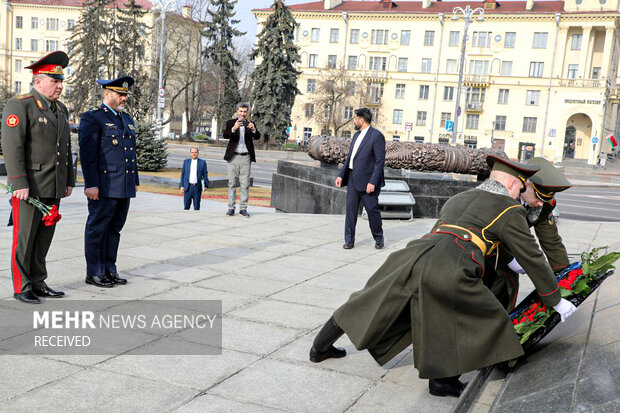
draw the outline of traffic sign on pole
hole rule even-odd
[[[446,131],[451,132],[453,131],[453,121],[446,121]]]
[[[409,122],[406,122],[405,125],[405,131],[409,131],[408,132],[412,130],[413,123]]]
[[[158,97],[158,108],[164,108],[165,106],[165,98],[163,97]]]
[[[161,88],[159,88],[158,92],[158,96],[163,98],[164,96],[165,98],[165,90],[162,86]]]
[[[459,116],[461,115],[461,106],[458,106],[457,109],[456,113],[458,117]]]
[[[594,144],[598,143],[598,137],[592,137],[592,143]]]

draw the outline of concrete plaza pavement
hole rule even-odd
[[[355,249],[342,250],[344,216],[277,214],[270,208],[249,207],[252,218],[225,217],[226,203],[203,200],[202,211],[183,211],[181,197],[143,193],[133,200],[121,240],[118,263],[119,271],[130,279],[128,285],[105,290],[84,284],[83,232],[88,209],[81,188],[76,188],[75,194],[61,203],[61,220],[48,256],[49,286],[66,291],[66,300],[135,299],[214,299],[223,301],[223,354],[218,356],[154,356],[136,355],[66,356],[1,356],[0,383],[0,412],[42,411],[51,412],[117,411],[146,412],[160,411],[193,412],[448,412],[457,399],[429,396],[426,381],[418,379],[410,347],[386,367],[379,367],[367,352],[358,352],[344,336],[338,343],[347,349],[347,358],[314,364],[307,361],[311,341],[332,312],[366,281],[391,253],[428,231],[435,220],[385,221],[386,250],[376,251],[365,220],[360,219]],[[560,229],[572,257],[595,246],[608,245],[620,251],[620,224],[561,220]],[[15,306],[8,267],[12,230],[3,226],[0,230],[0,257],[8,265],[0,271],[0,307]],[[595,295],[605,294],[605,315],[620,315],[619,283],[608,280]],[[476,411],[488,411],[498,390],[491,387],[475,407]],[[576,339],[567,325],[554,330],[555,340]],[[598,319],[595,315],[578,317],[580,332]],[[6,200],[0,203],[0,217],[7,218],[9,209]],[[614,335],[617,349],[617,332],[609,332],[603,324],[601,334]],[[523,295],[530,291],[524,281]]]

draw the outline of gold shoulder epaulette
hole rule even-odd
[[[23,94],[16,97],[16,98],[20,100],[24,100],[29,98],[33,98],[33,95],[28,93],[27,94]]]

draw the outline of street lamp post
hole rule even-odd
[[[459,67],[459,73],[456,100],[454,121],[451,139],[451,144],[452,146],[456,145],[456,139],[457,133],[461,91],[462,87],[464,66],[468,27],[472,19],[475,14],[479,14],[478,21],[483,21],[484,9],[480,7],[473,9],[468,5],[464,9],[456,6],[453,10],[453,15],[450,20],[458,21],[459,17],[456,13],[461,13],[465,23],[461,49],[461,55]]]
[[[172,2],[172,0],[158,0],[158,3],[160,11],[161,27],[160,50],[160,54],[158,87],[157,108],[157,124],[159,131],[159,139],[163,139],[163,128],[162,109],[163,109],[159,103],[159,92],[163,87],[163,74],[165,51],[165,22],[167,10],[169,6]]]

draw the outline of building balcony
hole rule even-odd
[[[471,74],[469,75],[465,75],[463,79],[463,84],[467,86],[478,87],[485,87],[489,86],[491,82],[490,79],[490,75],[485,75]]]
[[[364,71],[363,76],[366,81],[373,82],[385,82],[388,78],[386,70],[378,70],[374,71]]]
[[[602,80],[598,79],[579,79],[572,78],[568,79],[560,79],[559,82],[560,86],[567,87],[590,88],[597,88],[602,87],[605,85]]]
[[[471,101],[473,102],[467,102],[466,105],[466,112],[471,112],[473,113],[478,112],[482,112],[483,110],[483,102],[475,101]]]
[[[369,96],[364,99],[365,106],[381,106],[382,102],[382,98],[381,97],[377,97]]]

